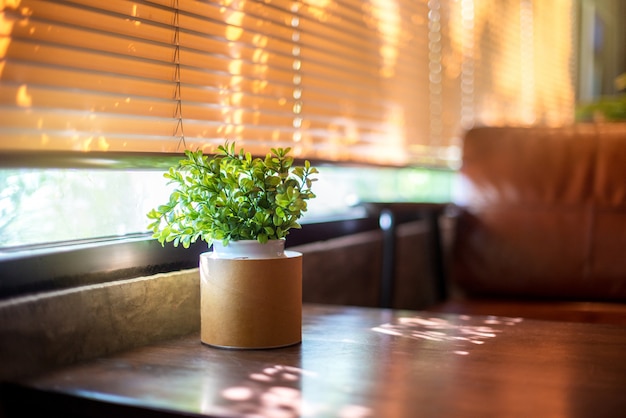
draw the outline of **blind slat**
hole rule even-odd
[[[113,34],[126,36],[137,39],[143,39],[170,46],[173,38],[172,17],[172,11],[159,8],[138,2],[113,0],[107,1],[83,1],[83,5],[92,7],[82,7],[81,2],[67,0],[62,2],[39,0],[29,0],[20,2],[21,10],[14,18],[19,22],[18,27],[26,23],[30,25],[32,21],[48,22],[66,25],[72,28],[79,28]],[[98,44],[92,44],[90,48],[97,49],[103,46]],[[23,18],[25,13],[28,18]]]
[[[5,59],[10,60],[17,60],[39,64],[43,67],[51,65],[76,68],[97,72],[115,74],[160,80],[172,80],[175,67],[171,62],[164,61],[160,62],[135,59],[128,57],[82,49],[76,49],[50,44],[26,42],[19,40],[13,40],[6,52]]]
[[[45,67],[45,71],[42,71],[42,67],[33,63],[17,61],[7,61],[2,74],[2,84],[35,86],[66,89],[74,89],[87,92],[92,91],[108,92],[112,94],[117,94],[123,97],[134,96],[152,97],[162,99],[172,99],[175,87],[170,80],[165,81],[131,78],[125,78],[121,76],[109,73],[99,73],[80,71],[70,68],[60,68],[51,66]]]
[[[134,118],[129,115],[121,115],[110,113],[89,113],[68,110],[60,111],[52,109],[41,108],[36,112],[31,112],[27,109],[11,108],[3,108],[0,116],[1,128],[4,131],[14,130],[35,132],[38,138],[50,131],[66,131],[70,136],[76,133],[95,135],[105,137],[111,135],[128,134],[129,136],[136,135],[160,136],[173,134],[176,126],[176,119],[172,117],[167,118],[149,117]]]

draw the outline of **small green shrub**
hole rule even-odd
[[[242,148],[236,153],[235,143],[218,146],[218,153],[211,157],[204,155],[201,150],[184,152],[187,158],[180,161],[176,167],[171,167],[164,177],[177,186],[170,196],[168,203],[151,210],[146,216],[153,221],[148,227],[163,246],[166,241],[187,248],[199,238],[211,245],[214,240],[220,240],[226,245],[229,241],[244,240],[256,240],[264,244],[268,240],[285,238],[291,228],[300,228],[299,219],[307,209],[307,200],[316,197],[310,188],[316,179],[311,176],[319,172],[306,161],[303,166],[294,166],[294,160],[289,154],[290,148],[273,149],[264,158],[254,158]]]

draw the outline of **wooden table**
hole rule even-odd
[[[26,380],[6,393],[8,417],[13,416],[17,404],[22,416],[34,413],[64,416],[207,416],[228,417],[242,416],[295,417],[459,417],[626,417],[626,329],[620,326],[538,321],[499,317],[476,317],[366,308],[307,305],[304,309],[303,344],[281,349],[248,351],[223,350],[203,346],[196,334],[66,368]],[[28,391],[29,401],[25,404],[14,401]]]

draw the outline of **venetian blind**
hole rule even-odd
[[[571,0],[536,2],[528,0],[277,0],[267,1],[238,0],[206,1],[182,0],[129,1],[123,0],[73,0],[61,1],[17,0],[4,2],[0,23],[0,151],[44,150],[140,152],[182,152],[185,148],[213,150],[227,138],[261,155],[270,146],[291,146],[297,156],[321,160],[380,164],[454,166],[460,160],[460,139],[464,130],[478,124],[571,123],[573,116],[572,42],[573,17]]]

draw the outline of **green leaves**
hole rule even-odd
[[[294,166],[294,160],[289,154],[291,148],[274,148],[263,158],[256,158],[242,149],[236,152],[235,143],[226,143],[218,147],[216,155],[211,157],[203,155],[202,151],[185,151],[186,159],[181,160],[176,167],[171,167],[163,176],[176,186],[167,203],[149,211],[147,217],[152,221],[148,227],[161,244],[171,242],[175,246],[182,245],[186,248],[199,238],[210,244],[215,240],[227,241],[253,239],[261,242],[284,238],[291,228],[301,228],[297,221],[307,209],[307,200],[316,198],[310,187],[317,179],[312,177],[319,172],[306,161],[303,166]]]

